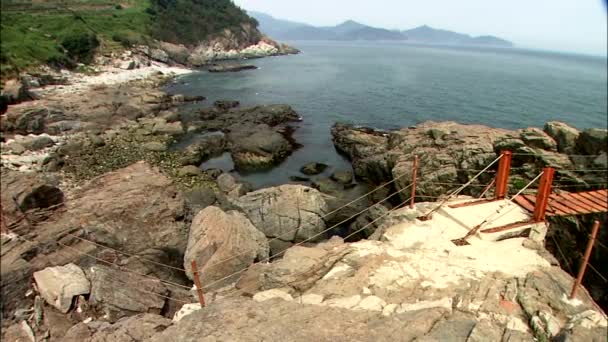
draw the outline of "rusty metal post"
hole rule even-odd
[[[414,161],[412,173],[412,183],[411,194],[410,205],[410,209],[414,209],[415,199],[416,190],[417,174],[419,159],[417,155],[416,154]]]
[[[503,199],[507,196],[508,183],[508,179],[511,165],[512,155],[512,151],[501,151],[501,158],[499,162],[498,170],[496,178],[496,188],[495,199]]]
[[[543,170],[543,174],[540,180],[540,185],[537,192],[535,207],[533,218],[535,222],[542,222],[545,220],[545,216],[546,210],[551,192],[551,190],[554,174],[555,168],[548,167]]]
[[[579,271],[577,278],[574,284],[570,295],[570,299],[573,299],[576,295],[578,289],[582,281],[588,262],[597,234],[599,230],[600,223],[597,219],[594,223],[590,240],[588,242],[584,256]]]
[[[193,275],[194,281],[197,289],[197,293],[199,301],[201,308],[205,307],[205,302],[203,294],[197,265],[195,260],[192,260],[191,264]]]

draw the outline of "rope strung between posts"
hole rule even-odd
[[[275,254],[261,260],[241,269],[219,279],[204,285],[206,287],[211,287],[239,274],[244,272],[256,264],[260,264],[265,262],[269,262],[273,258],[279,256],[283,254],[290,248],[295,246],[299,246],[305,243],[313,240],[329,231],[338,227],[342,224],[346,222],[359,215],[363,212],[370,209],[372,207],[379,205],[384,202],[398,194],[409,189],[412,185],[412,184],[388,196],[382,200],[342,221],[316,234],[281,251]],[[218,264],[213,264],[208,267],[212,267]],[[204,266],[201,270],[204,268],[209,268]]]
[[[331,215],[336,213],[341,210],[360,200],[365,198],[378,190],[387,186],[406,176],[408,174],[403,174],[383,184],[368,192],[345,204],[320,217],[320,219],[324,219]],[[243,252],[232,256],[206,267],[204,268],[214,267],[232,260],[240,256],[247,254],[247,252]],[[298,231],[300,227],[297,227],[288,231],[281,233],[281,237]],[[356,214],[348,218],[351,219],[356,215],[358,215],[370,209],[374,205],[368,207]],[[278,236],[268,240],[269,243],[280,239],[280,237]],[[199,271],[203,269],[200,267]],[[346,222],[347,220],[340,223]],[[408,188],[412,185],[410,184]]]
[[[421,216],[423,217],[427,217],[436,211],[444,204],[452,198],[457,195],[468,186],[474,182],[479,176],[485,172],[497,162],[501,159],[503,155],[502,154],[498,157],[487,166],[481,171],[474,176],[471,180],[465,184],[464,184],[454,191],[433,209],[427,213]]]
[[[388,215],[396,210],[400,209],[402,207],[407,205],[411,199],[411,196],[400,204],[389,210],[381,215],[377,218],[345,237],[344,240],[346,240],[351,237],[359,233],[381,219],[385,218]],[[251,287],[244,287],[240,289],[234,289],[225,295],[228,296],[236,295],[239,293],[244,292],[247,290],[252,290],[256,288],[249,286]],[[297,277],[302,275],[306,275],[309,271],[309,270],[301,272],[290,275],[292,277]],[[256,286],[255,284],[252,286]],[[286,283],[289,284],[291,283]]]
[[[150,291],[144,290],[136,286],[131,288],[135,290],[143,293],[150,294],[163,298],[184,304],[192,303],[178,299],[168,296],[163,295]],[[63,244],[64,243],[56,242],[59,244],[72,250],[76,252],[77,255],[84,255],[90,257],[90,255],[87,255],[82,252],[74,247]],[[120,279],[107,275],[108,279],[112,280],[125,285],[134,285]],[[16,238],[24,242],[28,242],[35,246],[36,243],[21,236],[15,235]],[[72,259],[72,256],[65,254],[68,253],[60,248],[57,252],[65,256],[69,259],[67,260]],[[51,262],[51,265],[56,266],[62,266],[55,262]]]
[[[465,240],[471,236],[475,234],[485,225],[489,223],[493,220],[497,220],[502,217],[516,208],[519,208],[519,206],[515,205],[510,209],[506,212],[499,216],[495,218],[492,216],[498,215],[506,206],[514,204],[514,199],[521,195],[525,190],[539,179],[544,173],[543,171],[523,188],[514,196],[501,205],[499,207],[496,211],[490,215],[485,219],[478,225],[471,229],[464,237],[458,240]]]

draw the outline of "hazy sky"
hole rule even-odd
[[[607,11],[603,0],[512,0],[508,1],[486,0],[337,0],[233,0],[236,4],[247,10],[261,11],[281,19],[299,21],[315,25],[333,25],[348,19],[352,19],[368,25],[393,29],[406,29],[425,24],[433,27],[447,29],[474,35],[495,35],[512,41],[520,47],[530,47],[552,50],[605,55],[607,51]]]

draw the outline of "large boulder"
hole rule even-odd
[[[247,194],[237,199],[232,200],[233,204],[240,208],[257,228],[270,238],[278,237],[284,241],[301,241],[311,239],[315,241],[325,237],[320,233],[325,230],[325,223],[322,217],[328,213],[328,205],[320,192],[307,186],[288,184],[259,190]]]
[[[91,267],[87,271],[91,284],[91,292],[89,300],[91,304],[99,307],[107,316],[109,321],[113,322],[122,317],[134,315],[140,313],[153,313],[160,314],[162,309],[165,305],[166,298],[168,291],[159,279],[152,276],[145,277],[131,272],[126,272],[122,270],[102,265],[96,265]]]
[[[201,270],[201,276],[203,284],[209,284],[248,267],[255,261],[267,258],[269,253],[268,243],[263,233],[256,229],[246,216],[236,211],[224,212],[221,208],[210,206],[199,212],[193,220],[190,230],[188,244],[184,258],[184,267],[189,278],[193,278],[191,263],[194,259]],[[238,274],[233,277],[225,279],[221,284],[235,280]]]
[[[36,282],[38,290],[47,303],[53,306],[63,313],[67,313],[71,306],[73,297],[84,294],[88,294],[90,290],[90,286],[89,282],[81,268],[71,263],[64,266],[50,267],[34,273],[33,276]]]
[[[290,154],[294,147],[283,135],[266,125],[259,125],[254,127],[249,127],[232,131],[228,136],[231,145],[232,157],[236,170],[256,170],[265,169],[273,166],[284,160]]]
[[[583,131],[578,137],[576,144],[576,148],[580,153],[588,155],[598,155],[602,152],[608,152],[608,130],[604,129],[592,128]]]
[[[554,139],[557,144],[558,152],[563,153],[572,153],[576,145],[576,141],[580,133],[580,131],[575,128],[570,126],[565,123],[556,121],[552,121],[546,123],[544,127],[544,132]]]
[[[327,164],[315,162],[312,162],[305,164],[300,170],[303,174],[308,175],[316,175],[322,173],[328,166]]]

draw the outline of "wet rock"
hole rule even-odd
[[[187,249],[184,258],[184,265],[188,277],[192,279],[192,273],[190,265],[192,260],[196,260],[198,266],[201,270],[202,284],[207,284],[221,279],[252,264],[256,260],[261,260],[268,257],[269,249],[266,239],[262,233],[254,227],[246,216],[241,213],[234,211],[225,212],[218,207],[210,206],[199,212],[193,220],[190,230]],[[231,278],[223,280],[221,284],[215,284],[216,287],[234,280],[238,274]],[[214,265],[232,257],[231,262],[224,262],[220,265]]]
[[[546,123],[544,127],[544,131],[551,137],[555,140],[557,144],[558,152],[563,153],[567,153],[569,154],[573,152],[576,145],[576,141],[580,133],[580,131],[575,128],[570,126],[565,123],[556,121],[552,121]]]
[[[53,306],[63,313],[67,313],[71,306],[73,297],[83,294],[88,294],[90,290],[90,284],[81,268],[71,263],[64,266],[50,267],[34,273],[33,275],[41,295],[45,299],[47,303]]]
[[[160,280],[153,277],[144,277],[130,272],[126,272],[116,269],[101,265],[92,266],[87,272],[91,283],[91,292],[89,301],[93,305],[100,307],[107,316],[109,321],[113,322],[124,316],[130,316],[144,312],[160,314],[161,310],[165,304],[165,298],[161,297],[168,294],[167,290],[163,285]]]
[[[294,182],[309,182],[310,180],[309,178],[296,175],[293,175],[289,177],[290,180]]]
[[[204,171],[209,177],[213,179],[217,179],[223,172],[221,169],[213,168],[209,169],[207,169]]]
[[[196,166],[192,165],[188,165],[180,168],[177,172],[179,176],[193,176],[200,175],[202,174],[202,170]]]
[[[312,162],[303,166],[300,170],[303,174],[308,175],[316,175],[321,173],[329,166],[327,165],[322,163]]]
[[[213,103],[214,107],[222,111],[226,111],[237,107],[240,105],[239,101],[231,100],[218,100]]]
[[[255,65],[239,64],[212,64],[208,69],[208,71],[213,73],[228,72],[236,72],[244,70],[258,69]]]
[[[228,138],[231,144],[231,152],[234,163],[237,170],[260,170],[269,168],[277,164],[286,158],[290,154],[294,147],[283,135],[271,129],[265,125],[260,125],[256,127],[236,130],[229,133]]]
[[[232,200],[233,204],[242,209],[252,223],[268,237],[279,237],[285,241],[300,241],[312,238],[314,242],[324,237],[318,234],[326,228],[322,217],[328,210],[328,206],[322,194],[316,190],[305,186],[289,184],[263,189],[249,193],[237,199]]]
[[[353,173],[350,171],[336,171],[331,175],[331,179],[342,184],[349,184],[352,182],[353,178]]]

